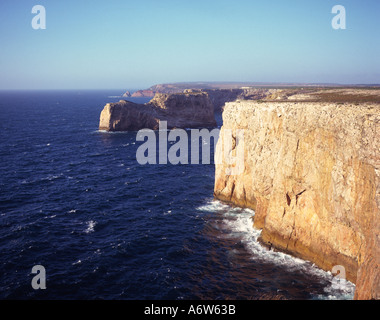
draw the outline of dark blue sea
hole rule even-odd
[[[99,115],[105,103],[118,101],[121,91],[60,91],[0,92],[0,299],[245,299],[353,299],[354,286],[350,282],[336,283],[332,275],[317,268],[310,263],[263,247],[256,241],[261,232],[251,227],[255,211],[231,207],[213,199],[214,164],[162,165],[140,165],[136,160],[136,149],[144,142],[136,142],[136,132],[110,133],[98,131]],[[34,276],[31,272],[34,265],[42,265],[46,271],[46,289],[35,290],[30,284]],[[145,102],[149,100],[140,98],[132,101]],[[216,115],[220,126],[222,116]]]

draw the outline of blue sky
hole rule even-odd
[[[299,0],[231,1],[221,0],[185,1],[147,0],[131,1],[111,0],[107,1],[87,0],[76,1],[42,0],[0,0],[0,89],[84,89],[145,88],[158,83],[189,81],[224,81],[342,83],[380,83],[380,0]],[[334,30],[330,24],[334,16],[331,12],[332,7],[337,4],[345,6],[347,30]],[[46,30],[34,30],[31,26],[33,6],[38,4],[46,7]]]

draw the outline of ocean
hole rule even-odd
[[[100,112],[106,103],[119,101],[120,90],[102,91],[4,91],[0,93],[0,299],[61,299],[162,300],[215,299],[222,300],[291,299],[353,299],[355,285],[346,281],[336,282],[332,274],[321,270],[309,262],[262,247],[257,240],[261,232],[253,228],[254,211],[230,206],[213,199],[214,164],[162,165],[140,165],[136,160],[136,150],[143,142],[136,141],[136,132],[109,133],[98,130]],[[42,265],[46,272],[46,289],[35,290],[31,284],[35,274],[31,272],[34,265]],[[148,102],[146,98],[129,98],[136,102]],[[217,114],[217,123],[221,126],[221,115]]]

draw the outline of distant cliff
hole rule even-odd
[[[135,92],[130,96],[133,97],[154,97],[155,93],[155,91],[149,90],[139,90]]]
[[[143,104],[138,104],[131,102],[122,100],[117,103],[110,103],[105,106],[100,115],[99,129],[110,131],[133,131],[145,128],[154,129],[158,129],[159,121],[167,121],[168,128],[185,128],[212,127],[216,126],[214,114],[213,106],[207,94],[200,92],[195,93],[165,94],[157,93],[149,103]]]
[[[147,90],[140,90],[133,94],[132,97],[137,96],[153,96],[154,92],[163,93],[199,92],[204,92],[208,94],[216,112],[221,112],[222,108],[226,102],[231,102],[237,100],[253,100],[264,99],[271,95],[282,90],[273,88],[261,88],[241,87],[237,84],[223,84],[199,83],[179,83],[175,84],[161,84],[153,86]]]
[[[353,91],[336,84],[318,84],[296,83],[270,83],[248,82],[181,82],[177,83],[171,83],[154,85],[145,90],[139,90],[133,93],[131,97],[152,97],[157,93],[181,93],[187,91],[207,92],[214,106],[215,112],[220,112],[225,103],[237,100],[284,100],[293,99],[292,96],[297,96],[296,99],[303,97],[307,97],[310,101],[319,101],[322,96],[325,101],[333,101],[337,102],[335,93],[337,88],[342,91]],[[377,91],[380,85],[374,85],[368,91],[366,95],[360,94],[360,102],[370,101],[375,102],[379,102],[380,98],[378,94],[373,95],[370,91]],[[355,90],[369,89],[364,86],[356,86]],[[344,98],[342,94],[339,98]]]
[[[262,230],[260,241],[270,246],[311,261],[322,268],[331,271],[334,265],[344,265],[347,278],[356,283],[355,299],[380,299],[380,112],[380,104],[371,103],[293,102],[264,102],[242,101],[225,104],[221,137],[228,130],[244,129],[244,143],[235,141],[232,154],[236,155],[242,147],[244,154],[242,172],[235,175],[228,175],[228,165],[223,161],[222,138],[218,141],[216,153],[217,162],[214,193],[216,198],[255,210],[254,225]]]
[[[222,111],[222,109],[226,102],[232,102],[236,100],[255,100],[264,99],[276,92],[282,90],[276,89],[250,88],[241,89],[204,89],[203,91],[208,94],[214,106],[214,110],[218,112]]]
[[[237,100],[255,100],[264,99],[276,93],[284,90],[276,89],[252,88],[216,89],[191,88],[184,89],[180,88],[173,86],[166,85],[166,86],[158,85],[153,87],[153,89],[158,91],[148,90],[141,90],[134,93],[131,97],[149,97],[153,96],[155,92],[168,93],[180,93],[185,92],[189,93],[194,92],[203,92],[207,93],[213,105],[216,112],[221,112],[223,107],[226,102],[231,102]]]

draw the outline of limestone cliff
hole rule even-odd
[[[331,271],[334,265],[344,265],[347,278],[356,283],[355,299],[380,299],[380,180],[380,104],[372,103],[293,102],[268,102],[238,101],[225,104],[223,115],[223,125],[216,152],[215,197],[234,204],[253,208],[255,212],[254,225],[262,230],[260,241],[273,247],[311,261],[322,268]],[[243,129],[244,141],[234,140],[232,156],[244,150],[244,156],[240,172],[234,175],[228,175],[228,165],[223,159],[223,136],[229,130]]]
[[[157,93],[149,103],[143,104],[138,104],[131,102],[122,100],[117,103],[110,103],[105,106],[100,115],[99,129],[110,131],[134,131],[145,128],[152,129],[158,129],[159,121],[167,121],[167,128],[185,128],[212,127],[216,126],[213,107],[211,101],[206,93],[199,92],[197,93],[167,94]]]

